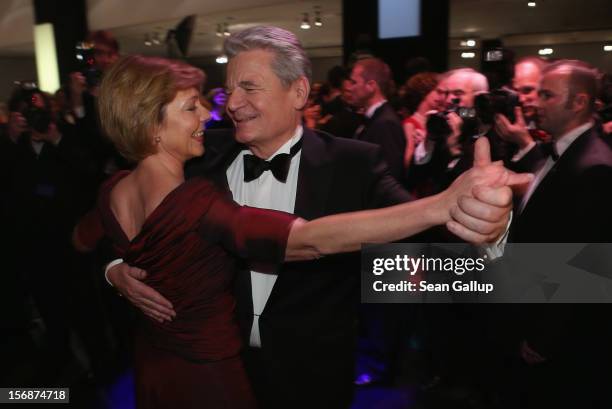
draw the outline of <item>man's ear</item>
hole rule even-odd
[[[305,106],[307,102],[310,91],[310,84],[307,78],[301,75],[292,85],[293,91],[295,97],[294,104],[294,108],[297,110],[302,110]]]
[[[589,98],[588,94],[582,92],[576,94],[573,99],[571,108],[573,112],[586,112],[588,109],[589,102]]]

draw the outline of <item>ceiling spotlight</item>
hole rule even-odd
[[[147,34],[149,33],[145,34],[145,38],[144,42],[145,46],[151,46],[152,44],[152,42],[151,42],[149,34]]]
[[[228,62],[228,58],[225,54],[218,56],[215,61],[219,64],[226,64]]]
[[[536,7],[536,2],[529,2],[527,3],[528,7]]]
[[[217,24],[216,36],[221,37],[223,36],[222,27],[222,25],[221,24]]]
[[[311,25],[310,25],[308,13],[303,13],[303,19],[300,25],[300,28],[306,30],[311,28]]]
[[[543,56],[545,55],[549,55],[553,54],[553,49],[551,48],[543,48],[538,51],[538,54]]]
[[[467,59],[471,59],[475,57],[475,53],[473,52],[462,52],[461,54],[461,58]]]
[[[318,27],[321,27],[323,24],[320,15],[320,11],[316,10],[318,11],[315,11],[315,18],[314,25]]]
[[[476,41],[471,39],[466,41],[466,45],[469,47],[474,47],[476,45]]]
[[[161,40],[160,35],[158,32],[155,32],[152,39],[152,43],[156,45],[160,45],[161,44]]]
[[[612,45],[604,45],[603,49],[605,50],[603,51],[610,52],[612,51]]]
[[[227,22],[224,25],[223,35],[226,36],[230,36],[231,34],[229,30],[229,26]]]

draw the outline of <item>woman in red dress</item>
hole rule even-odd
[[[138,163],[133,171],[117,173],[102,186],[96,208],[85,217],[74,231],[75,246],[82,250],[91,250],[104,234],[111,238],[118,254],[126,262],[149,272],[145,282],[171,301],[177,313],[176,319],[166,323],[142,318],[137,330],[135,359],[137,404],[141,408],[253,408],[255,403],[239,357],[240,339],[237,326],[233,319],[234,303],[230,290],[236,255],[250,259],[261,272],[285,260],[300,260],[316,258],[326,254],[358,250],[362,242],[380,242],[396,240],[450,220],[450,209],[461,195],[469,195],[474,184],[490,184],[504,172],[500,167],[464,174],[445,192],[423,200],[379,210],[332,216],[307,222],[285,213],[242,207],[232,201],[229,192],[220,190],[201,177],[184,181],[183,164],[189,159],[203,154],[203,125],[210,116],[200,102],[200,89],[204,76],[201,71],[184,63],[140,56],[127,56],[118,61],[105,76],[100,88],[99,109],[102,127],[123,156]]]
[[[403,127],[407,142],[404,158],[404,167],[408,170],[418,147],[424,152],[419,155],[424,155],[426,151],[426,145],[430,142],[426,138],[426,122],[428,113],[432,111],[439,111],[444,109],[445,91],[438,87],[439,83],[438,73],[424,72],[415,75],[408,80],[405,87],[407,107],[412,114],[403,120]]]

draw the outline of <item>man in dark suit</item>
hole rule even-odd
[[[594,125],[595,101],[597,89],[597,73],[580,61],[561,60],[544,69],[539,92],[538,112],[541,128],[552,136],[552,145],[540,144],[533,148],[519,163],[523,169],[535,170],[535,177],[516,209],[508,240],[515,242],[560,243],[587,243],[610,242],[612,227],[612,192],[609,188],[612,178],[612,151]],[[578,405],[587,407],[609,407],[610,402],[598,373],[610,366],[610,335],[609,326],[599,320],[598,310],[609,311],[601,306],[583,305],[556,305],[534,305],[525,308],[519,325],[524,339],[521,345],[521,355],[530,366],[527,375],[536,376],[537,388],[528,388],[533,407],[568,405]]]
[[[229,59],[227,77],[228,101],[227,110],[236,126],[234,133],[206,133],[207,156],[189,166],[189,174],[205,174],[231,189],[234,200],[241,204],[287,211],[308,219],[341,212],[380,207],[408,200],[408,196],[389,175],[379,149],[371,144],[333,137],[302,128],[301,113],[309,93],[310,64],[297,38],[291,33],[275,27],[254,27],[229,36],[224,47]],[[238,314],[247,347],[243,357],[257,396],[263,408],[340,408],[349,406],[352,398],[353,354],[355,314],[359,291],[359,259],[353,255],[340,255],[309,262],[287,263],[281,267],[278,274],[263,274],[252,270],[238,275],[236,285]],[[153,319],[170,319],[173,314],[172,305],[160,295],[137,280],[146,273],[123,264],[108,270],[109,280],[134,304]],[[478,201],[475,205],[478,210],[466,216],[475,221],[474,231],[464,230],[464,238],[472,241],[489,240],[504,230],[507,215],[504,211],[506,188],[489,190],[488,203]],[[482,212],[493,211],[495,221],[486,223]],[[285,163],[279,171],[278,162]]]
[[[350,77],[351,103],[355,106],[363,109],[366,120],[365,124],[357,130],[355,137],[356,139],[380,145],[391,174],[400,183],[404,178],[404,168],[403,163],[406,141],[401,121],[386,98],[391,82],[391,71],[387,64],[377,58],[366,58],[357,61],[352,70]]]

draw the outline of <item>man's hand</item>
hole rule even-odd
[[[57,145],[61,139],[62,135],[61,134],[57,128],[56,124],[52,122],[49,126],[46,132],[41,134],[39,139],[50,143],[54,145]],[[32,133],[36,132],[33,129]]]
[[[533,142],[533,140],[527,128],[521,108],[517,106],[515,109],[515,115],[516,119],[515,123],[511,123],[506,116],[498,113],[495,117],[495,130],[500,137],[505,141],[517,145],[519,149],[523,149]]]
[[[448,150],[452,156],[457,156],[461,155],[462,151],[462,147],[460,142],[460,138],[462,131],[463,119],[462,121],[461,117],[454,112],[450,112],[447,116],[447,122],[451,130],[451,133],[446,140]]]
[[[317,104],[313,104],[305,109],[303,114],[305,122],[307,127],[313,129],[317,126],[321,116],[321,106]]]
[[[25,119],[21,113],[17,112],[10,112],[7,127],[8,135],[13,142],[16,143],[21,135],[28,129],[27,123]]]
[[[452,220],[448,222],[447,226],[452,233],[471,243],[478,244],[496,242],[506,231],[512,207],[512,193],[510,186],[522,185],[530,182],[533,176],[529,174],[516,174],[504,168],[501,162],[491,162],[488,138],[479,138],[475,143],[474,164],[473,169],[465,173],[467,178],[475,178],[474,185],[471,190],[471,195],[461,194],[457,200],[457,205],[451,208],[450,213]]]
[[[176,315],[172,305],[168,300],[152,288],[141,282],[146,276],[146,271],[122,263],[110,268],[107,275],[108,279],[119,292],[132,304],[141,310],[147,316],[161,323],[165,321],[171,321]]]

